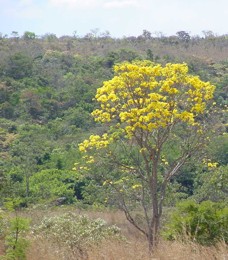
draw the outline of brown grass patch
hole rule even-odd
[[[228,260],[228,251],[225,242],[212,247],[201,246],[192,242],[184,243],[173,241],[175,242],[164,241],[162,240],[151,256],[149,255],[147,242],[143,236],[132,226],[127,222],[122,212],[118,211],[105,211],[101,212],[95,211],[85,211],[67,207],[68,208],[62,207],[64,208],[31,210],[20,212],[24,217],[28,217],[32,219],[32,224],[39,224],[41,220],[44,216],[50,216],[59,215],[70,211],[75,213],[87,215],[92,219],[100,218],[104,219],[108,224],[112,225],[114,224],[121,228],[123,235],[127,237],[127,242],[121,241],[110,241],[112,240],[105,241],[98,245],[88,249],[88,251],[78,255],[74,255],[66,248],[56,245],[41,237],[35,238],[31,233],[30,238],[30,246],[27,255],[27,260]],[[0,255],[4,253],[4,249],[3,242],[0,241]]]
[[[133,239],[127,242],[106,241],[97,247],[92,248],[84,254],[80,256],[72,255],[69,251],[49,245],[48,241],[34,241],[28,253],[28,260],[38,260],[42,259],[47,260],[228,260],[228,254],[226,245],[222,243],[219,244],[215,247],[205,247],[201,246],[191,243],[186,244],[178,242],[172,242],[162,241],[153,254],[150,257],[148,250],[147,244],[145,240],[139,240]]]

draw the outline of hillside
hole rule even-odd
[[[30,178],[40,171],[63,170],[71,171],[74,163],[80,156],[76,145],[92,132],[101,132],[99,125],[94,123],[90,115],[97,103],[93,100],[97,88],[102,86],[103,81],[110,79],[113,75],[112,66],[117,63],[124,61],[131,61],[137,59],[148,59],[163,64],[170,62],[174,63],[183,62],[187,63],[192,74],[199,75],[203,80],[208,81],[216,85],[215,99],[219,120],[216,121],[218,132],[225,131],[226,118],[223,112],[227,105],[228,79],[228,39],[226,35],[217,37],[213,35],[202,37],[190,37],[186,32],[179,32],[176,36],[164,37],[152,37],[148,31],[144,31],[140,37],[127,37],[120,39],[115,39],[106,34],[100,36],[89,34],[83,38],[66,36],[59,38],[52,34],[48,34],[38,38],[31,33],[27,32],[21,37],[1,38],[0,43],[0,128],[1,134],[0,153],[1,172],[3,188],[1,192],[1,199],[8,196],[30,197]],[[225,147],[218,147],[225,144],[220,139],[214,152],[223,165],[227,163]],[[181,182],[186,184],[189,194],[193,193],[193,180],[189,176],[190,180],[182,180]],[[75,191],[80,199],[80,191]],[[224,153],[218,152],[224,149]]]

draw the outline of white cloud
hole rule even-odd
[[[131,6],[136,7],[140,6],[139,5],[139,1],[135,0],[115,0],[107,2],[104,3],[104,7],[109,8],[122,8]]]
[[[33,7],[28,8],[20,9],[19,11],[16,9],[10,9],[10,8],[5,11],[5,14],[12,17],[17,18],[35,19],[40,18],[43,16],[43,11],[41,9]]]
[[[33,4],[33,0],[20,0],[19,3],[19,4],[23,6],[26,5],[32,5]]]
[[[8,16],[6,17],[11,17],[16,19],[21,18],[25,18],[34,19],[39,18],[43,16],[43,12],[42,7],[37,4],[36,1],[32,0],[21,0],[14,4],[14,5],[10,2],[6,4],[8,5],[3,6],[2,14]]]
[[[59,7],[74,8],[82,8],[95,7],[100,5],[102,1],[103,0],[49,0],[49,3],[54,6]]]
[[[78,9],[79,8],[92,8],[96,7],[113,8],[117,8],[134,7],[138,7],[140,2],[140,0],[49,0],[49,2],[52,6],[59,7]],[[25,1],[31,1],[29,0],[22,0]]]

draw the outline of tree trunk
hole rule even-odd
[[[152,224],[150,228],[149,229],[147,239],[148,239],[149,251],[151,253],[153,252],[154,248],[158,245],[159,239],[159,229],[160,219],[158,216],[155,220],[154,216],[152,221],[151,225]]]
[[[160,218],[158,200],[157,185],[157,167],[158,163],[156,157],[155,157],[151,160],[153,161],[152,172],[152,176],[150,185],[152,206],[152,218],[150,226],[148,230],[148,234],[149,250],[151,252],[153,251],[154,247],[156,247],[158,243],[159,239],[159,238]]]

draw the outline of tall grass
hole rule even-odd
[[[108,224],[112,225],[114,224],[121,228],[123,235],[127,238],[126,241],[120,241],[111,239],[111,238],[89,248],[86,253],[76,256],[71,252],[65,248],[51,242],[47,238],[40,236],[37,238],[32,232],[30,235],[30,247],[27,253],[27,259],[30,260],[105,260],[228,260],[228,252],[226,244],[222,242],[214,246],[209,247],[201,246],[190,241],[186,243],[165,241],[161,240],[158,246],[155,250],[152,255],[149,255],[147,242],[144,237],[127,222],[123,214],[118,211],[82,211],[72,208],[58,208],[53,210],[47,209],[31,210],[26,212],[22,212],[21,214],[32,219],[34,225],[40,224],[40,223],[44,216],[57,216],[70,211],[74,213],[86,215],[92,219],[101,218],[105,220]],[[3,248],[0,240],[0,255],[3,254]]]

